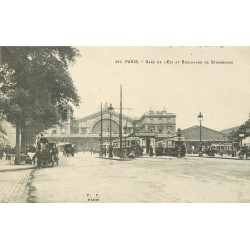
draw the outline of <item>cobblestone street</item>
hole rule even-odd
[[[28,189],[26,188],[28,183],[30,174],[32,170],[17,170],[19,171],[0,172],[0,202],[4,202],[9,203],[7,202],[16,203],[23,203],[27,201],[28,195]]]

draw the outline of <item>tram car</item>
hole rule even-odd
[[[155,143],[155,150],[156,156],[164,156],[162,155],[169,156],[174,156],[174,157],[178,156],[179,151],[181,151],[181,155],[184,156],[186,153],[186,142],[184,137],[172,136],[171,136]]]
[[[143,155],[142,148],[140,145],[140,138],[138,137],[128,137],[122,139],[122,146],[123,156],[128,156],[132,153],[136,157]],[[114,156],[120,157],[120,140],[114,140],[112,146],[113,144],[113,152]]]
[[[232,143],[213,143],[212,142],[211,147],[214,151],[214,153],[220,154],[222,152],[226,153],[231,152],[232,148]]]

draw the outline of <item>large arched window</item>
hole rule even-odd
[[[101,121],[97,121],[99,122],[96,122],[92,129],[91,133],[98,134],[100,134],[101,130]],[[112,120],[111,123],[112,131],[113,135],[114,133],[117,134],[119,133],[119,127],[118,123]],[[103,119],[103,131],[104,133],[109,131],[110,121],[109,119]]]

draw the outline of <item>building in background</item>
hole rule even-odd
[[[137,135],[139,136],[141,141],[141,145],[145,148],[147,154],[148,152],[149,154],[149,148],[150,146],[155,147],[155,142],[163,140],[163,139],[168,137],[176,132],[176,115],[173,113],[167,113],[167,112],[164,107],[163,111],[155,111],[151,110],[142,115],[139,119],[135,118],[134,121],[135,127],[137,127]]]
[[[101,111],[99,111],[80,119],[71,119],[59,125],[55,125],[50,129],[43,132],[50,141],[58,143],[73,143],[81,150],[99,150],[99,146],[101,127]],[[140,137],[141,143],[145,148],[147,153],[150,146],[154,146],[155,141],[160,140],[176,132],[176,115],[172,113],[168,113],[165,109],[162,111],[155,111],[151,110],[142,115],[140,118],[131,117],[123,115],[122,118],[122,126],[126,128],[126,131],[123,130],[123,136],[125,137],[132,134]],[[103,126],[103,142],[109,142],[110,126],[110,116],[107,103],[106,103],[103,109],[103,118],[102,122]],[[114,112],[111,117],[111,123],[112,139],[119,139],[119,113]]]
[[[221,132],[202,126],[201,127],[201,137],[202,145],[205,146],[211,146],[212,143],[220,143],[222,144],[227,143],[231,143],[229,137],[225,134]],[[185,138],[187,147],[187,149],[198,148],[200,143],[200,126],[197,125],[192,127],[188,128],[182,130],[182,134]]]

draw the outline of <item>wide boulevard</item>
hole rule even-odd
[[[93,154],[80,152],[73,157],[65,157],[60,154],[59,166],[41,168],[43,169],[23,170],[0,173],[0,181],[11,188],[11,185],[17,184],[13,178],[19,181],[19,190],[22,190],[21,197],[17,197],[17,193],[15,191],[15,200],[3,193],[0,195],[2,202],[96,202],[102,203],[109,202],[250,202],[250,161],[246,160],[215,159],[194,157],[176,158],[162,158],[150,157],[139,158],[129,161],[121,161],[99,158],[97,154]]]

